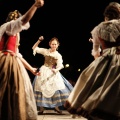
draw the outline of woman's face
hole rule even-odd
[[[49,44],[52,50],[56,50],[58,48],[58,44],[56,40],[54,40],[49,43],[51,44]]]

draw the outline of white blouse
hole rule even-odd
[[[36,47],[33,51],[34,56],[36,53],[42,54],[44,56],[51,56],[55,58],[56,60],[57,58],[57,64],[56,69],[59,68],[63,68],[63,60],[61,55],[58,51],[52,52],[50,52],[50,49],[42,48]]]
[[[105,22],[107,21],[103,22],[102,22],[94,28],[91,32],[93,40],[93,45],[92,54],[93,56],[99,53],[100,53],[101,49],[100,51],[100,43],[99,38],[103,39],[110,42],[115,42],[117,37],[120,35],[120,20],[113,20],[109,21]]]
[[[23,30],[27,30],[30,26],[29,22],[24,25],[23,27],[22,22],[21,20],[23,16],[15,20],[13,20],[9,22],[7,22],[0,26],[0,41],[2,37],[4,33],[5,33],[10,36],[11,35],[15,36],[15,35]]]

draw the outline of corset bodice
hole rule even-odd
[[[5,34],[4,34],[0,42],[0,51],[11,51],[15,53],[16,53],[16,39],[17,41],[16,36],[9,36]]]
[[[56,60],[54,57],[50,56],[45,56],[45,58],[44,65],[48,67],[52,67],[50,68],[56,67],[57,58]]]

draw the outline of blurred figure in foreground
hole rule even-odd
[[[94,28],[91,33],[92,34],[92,38],[90,39],[93,43],[92,55],[93,55],[95,59],[80,75],[73,90],[70,95],[64,106],[70,113],[75,114],[81,115],[85,117],[89,120],[120,120],[120,68],[120,4],[116,2],[111,2],[105,9],[104,13],[105,21],[101,23]]]
[[[29,27],[29,22],[35,13],[37,9],[38,8],[42,7],[44,5],[44,1],[42,0],[36,0],[35,2],[27,12],[23,15],[22,16],[18,10],[9,13],[5,23],[0,27],[0,120],[37,120],[37,112],[36,105],[31,82],[27,72],[26,69],[30,70],[34,75],[39,75],[39,72],[36,72],[36,68],[33,68],[22,56],[19,52],[19,51],[18,47],[20,42],[20,38],[19,33],[23,30],[27,30]]]

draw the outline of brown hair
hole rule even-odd
[[[103,15],[109,19],[107,20],[118,19],[120,18],[120,4],[116,2],[110,2],[112,3],[108,3],[110,4],[106,7],[104,12]]]
[[[58,47],[60,45],[59,41],[57,37],[55,37],[51,38],[51,40],[49,41],[49,45],[52,41],[56,40],[58,44]]]

